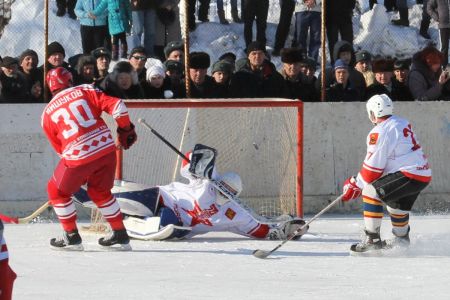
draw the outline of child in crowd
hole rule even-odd
[[[102,0],[99,4],[94,10],[89,13],[89,17],[93,19],[101,15],[107,8],[108,14],[108,24],[109,32],[112,37],[112,60],[118,60],[119,52],[119,39],[121,44],[121,58],[127,58],[128,45],[126,39],[126,33],[129,33],[131,28],[131,22],[132,18],[131,13],[131,6],[130,1],[126,0]]]

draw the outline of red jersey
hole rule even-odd
[[[125,127],[130,125],[130,121],[127,109],[124,103],[121,99],[109,96],[93,86],[86,84],[70,88],[64,90],[55,95],[45,108],[41,118],[41,125],[50,142],[57,153],[66,160],[67,164],[72,166],[85,164],[109,153],[115,150],[115,144],[111,132],[104,121],[101,117],[103,111],[113,116],[119,127]]]

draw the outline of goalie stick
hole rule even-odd
[[[21,218],[17,217],[11,217],[1,214],[0,215],[0,219],[8,223],[21,224],[27,224],[39,215],[46,209],[50,206],[49,201],[46,201],[45,203],[30,215],[26,217]]]
[[[302,226],[298,229],[288,238],[282,242],[270,251],[260,250],[259,249],[254,251],[253,254],[255,257],[263,259],[268,257],[271,254],[277,250],[290,240],[294,239],[297,235],[301,233],[304,228],[307,228],[307,226],[320,216],[327,211],[336,204],[341,201],[343,195],[340,195],[339,197],[334,200],[327,206],[314,216]]]
[[[221,183],[217,180],[213,179],[209,179],[215,188],[222,192],[229,200],[234,202],[248,211],[253,218],[258,222],[266,222],[266,220],[262,220],[250,209],[238,198]],[[179,155],[181,157],[190,163],[190,159],[187,157],[180,151],[175,147],[160,134],[147,123],[144,118],[139,118],[138,121],[140,123],[148,129]]]

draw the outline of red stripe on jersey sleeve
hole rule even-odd
[[[183,158],[182,164],[182,168],[186,166],[186,165],[190,163],[188,160],[184,159]],[[190,156],[192,152],[193,151],[188,151],[190,152],[185,153],[185,157],[190,158]]]
[[[363,164],[360,173],[364,181],[365,181],[368,183],[370,183],[381,177],[383,173],[382,169],[373,168],[368,166],[365,164]]]

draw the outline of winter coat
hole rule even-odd
[[[248,61],[241,69],[232,75],[230,85],[230,95],[234,98],[271,98],[275,97],[280,98],[288,98],[289,94],[284,79],[272,63],[266,60],[263,64],[262,70],[257,71],[253,71],[250,66]]]
[[[104,26],[108,24],[107,21],[108,13],[106,9],[103,13],[99,14],[95,19],[88,18],[88,13],[94,10],[102,0],[78,0],[76,4],[74,12],[80,21],[80,25],[87,26]]]
[[[171,41],[176,41],[181,40],[181,36],[180,17],[179,8],[180,7],[176,6],[170,9],[162,8],[157,8],[157,16],[155,24],[155,46],[164,46]],[[173,14],[173,22],[167,22],[168,18],[164,18],[164,14]]]
[[[106,93],[107,95],[117,97],[123,99],[144,99],[145,97],[143,90],[140,84],[133,84],[130,88],[126,90],[122,89],[112,80],[111,79],[112,73],[111,73],[106,76],[106,78],[100,84],[98,87]]]
[[[30,92],[31,86],[30,88],[29,83],[23,73],[18,70],[12,77],[8,77],[3,73],[0,74],[0,81],[2,86],[1,93],[2,102],[7,103],[29,103],[33,102]]]
[[[215,87],[215,83],[212,77],[208,75],[206,75],[205,81],[200,85],[195,85],[192,81],[191,79],[190,84],[190,89],[191,98],[218,98],[218,91]]]
[[[438,27],[441,28],[450,28],[450,16],[449,18],[450,10],[448,0],[429,0],[427,4],[427,11],[431,18],[438,22]]]
[[[114,35],[125,32],[129,32],[131,28],[132,17],[131,14],[131,6],[129,0],[101,0],[100,4],[91,12],[96,16],[101,15],[107,8],[108,12],[108,22],[109,34]]]
[[[433,100],[439,100],[441,96],[442,92],[442,85],[438,82],[441,71],[440,70],[436,73],[433,73],[426,63],[419,58],[420,53],[416,53],[413,57],[411,68],[408,77],[408,86],[410,90],[414,100],[426,101]]]
[[[175,98],[175,94],[176,93],[171,90],[171,82],[169,77],[165,77],[163,83],[163,84],[160,88],[156,88],[150,85],[150,83],[146,81],[142,84],[141,85],[143,89],[144,93],[146,99],[165,99],[164,91],[172,91],[173,95],[171,98]]]
[[[347,84],[346,88],[341,84],[335,83],[330,86],[326,91],[326,101],[331,102],[347,102],[362,101],[362,99],[359,95],[358,91],[351,86],[351,84]]]
[[[288,99],[298,99],[304,102],[313,102],[320,101],[320,97],[317,93],[313,83],[308,83],[306,76],[302,73],[299,74],[295,80],[288,79],[285,74],[284,69],[281,73],[285,80],[286,86],[289,93]]]
[[[387,87],[377,82],[371,85],[367,88],[366,95],[366,100],[375,95],[385,94],[389,96],[393,101],[412,101],[414,100],[409,90],[408,86],[399,82],[393,78],[391,84],[391,91],[389,91]]]

